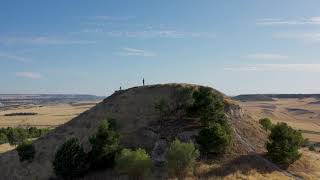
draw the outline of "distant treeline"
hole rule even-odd
[[[3,116],[29,116],[36,115],[39,113],[29,112],[21,112],[17,113],[12,113],[6,114]]]
[[[51,130],[47,128],[42,128],[40,129],[35,127],[25,128],[16,127],[18,128],[7,127],[9,128],[0,128],[0,144],[9,143],[12,145],[17,145],[23,142],[28,139],[37,138],[42,136],[46,134]]]

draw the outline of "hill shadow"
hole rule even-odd
[[[262,157],[256,154],[250,154],[246,155],[242,155],[235,158],[227,162],[221,166],[217,168],[215,168],[204,174],[201,176],[209,177],[214,176],[223,177],[234,174],[234,173],[239,172],[243,174],[248,174],[253,170],[261,174],[268,174],[278,170],[273,167],[272,167],[263,160]]]

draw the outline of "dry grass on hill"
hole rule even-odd
[[[288,170],[306,179],[314,180],[319,179],[320,179],[320,153],[308,151],[307,149],[302,149],[304,150],[301,150],[302,155],[300,159],[291,165],[289,166]]]

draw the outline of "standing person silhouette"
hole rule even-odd
[[[145,81],[143,77],[143,87],[145,85]]]

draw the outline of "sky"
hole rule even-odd
[[[109,95],[120,87],[124,89],[134,86],[140,86],[144,77],[146,84],[171,83],[190,83],[210,86],[230,95],[254,93],[320,93],[320,0],[243,0],[239,1],[223,0],[134,0],[97,0],[93,1],[81,0],[0,0],[0,93],[59,93]]]

